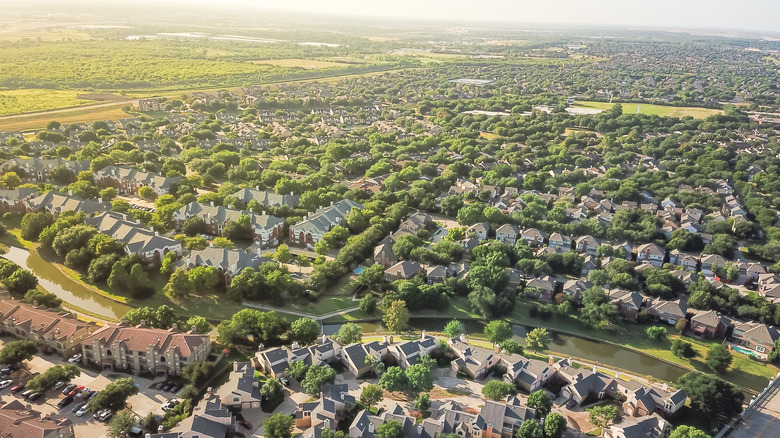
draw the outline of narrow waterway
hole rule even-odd
[[[55,294],[66,303],[88,312],[109,318],[119,319],[132,307],[112,300],[72,280],[50,263],[46,261],[39,255],[17,247],[9,247],[9,251],[3,257],[32,272],[38,279],[41,286],[47,291]]]
[[[611,344],[593,341],[573,336],[552,332],[549,349],[555,353],[582,358],[591,361],[600,363],[604,366],[618,368],[641,375],[650,375],[658,380],[672,383],[677,381],[688,370],[640,353]],[[415,330],[427,330],[440,332],[448,320],[442,319],[423,319],[412,318],[409,325]],[[480,321],[464,321],[464,327],[467,334],[483,333],[484,323]],[[359,323],[365,333],[373,333],[385,331],[379,322]],[[522,326],[514,326],[515,340],[522,345],[527,328]],[[325,324],[324,329],[325,334],[333,334],[337,332],[342,324]]]

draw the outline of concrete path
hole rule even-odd
[[[359,310],[359,306],[352,307],[320,315],[313,315],[308,313],[296,311],[278,307],[263,305],[245,302],[242,304],[247,307],[268,311],[273,311],[281,313],[285,313],[297,316],[309,318],[313,319],[317,321],[321,321],[325,319]]]

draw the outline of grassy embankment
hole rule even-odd
[[[648,104],[630,103],[621,103],[623,110],[623,114],[637,114],[656,115],[666,117],[680,117],[690,116],[694,118],[701,119],[717,114],[722,114],[724,111],[708,108],[672,106]],[[576,101],[573,107],[578,108],[585,108],[606,110],[612,107],[615,103],[589,101]]]

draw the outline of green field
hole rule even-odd
[[[5,115],[27,113],[52,109],[59,108],[71,107],[95,103],[96,100],[86,99],[86,92],[75,90],[28,89],[0,91],[0,116]]]
[[[702,119],[715,114],[722,114],[723,111],[714,109],[697,107],[685,107],[647,104],[627,103],[621,103],[624,114],[638,114],[655,115],[669,117],[681,117],[690,116],[698,119]],[[612,107],[615,103],[587,101],[576,101],[573,107],[578,108],[586,108],[607,110]]]
[[[336,62],[312,59],[290,58],[292,59],[277,59],[257,60],[249,61],[253,64],[264,64],[282,67],[313,69],[317,69],[335,67],[343,67],[350,64]]]
[[[104,106],[68,109],[51,112],[38,113],[11,117],[0,118],[0,131],[23,131],[43,128],[50,121],[54,120],[64,123],[86,123],[98,120],[117,120],[131,116],[120,108],[127,104],[118,103]]]

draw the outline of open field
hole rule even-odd
[[[0,91],[0,116],[6,115],[27,113],[92,104],[102,101],[110,101],[123,100],[126,98],[116,95],[91,93],[86,91],[72,90],[30,89],[12,90]]]
[[[264,64],[282,67],[316,69],[334,67],[342,67],[347,64],[329,61],[310,59],[293,58],[291,59],[278,59],[258,60],[248,61],[253,64]]]
[[[98,106],[94,106],[87,108],[79,108],[69,109],[3,118],[0,118],[0,131],[23,131],[43,128],[50,121],[54,120],[64,123],[86,123],[99,120],[116,120],[130,116],[120,108],[129,103],[116,103],[114,104],[105,104]]]
[[[56,41],[71,40],[75,41],[86,40],[91,36],[87,33],[76,29],[58,28],[50,28],[31,29],[13,29],[0,31],[0,41],[17,41],[25,39],[31,39],[49,42],[50,41]]]
[[[639,113],[649,115],[655,115],[669,117],[681,117],[690,116],[694,118],[702,119],[712,115],[724,113],[721,110],[697,107],[685,107],[647,104],[627,103],[621,103],[624,114],[635,114]],[[586,101],[575,101],[574,107],[606,110],[612,107],[615,103]]]

